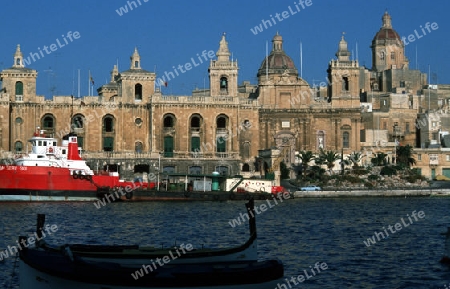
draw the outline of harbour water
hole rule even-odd
[[[353,198],[295,199],[269,204],[265,201],[255,201],[255,206],[260,210],[257,219],[259,258],[279,258],[285,264],[285,275],[288,280],[296,280],[297,286],[291,281],[280,284],[280,288],[450,288],[450,268],[438,263],[444,252],[444,233],[450,225],[450,198],[442,197],[382,197],[376,198]],[[36,215],[41,213],[46,215],[46,225],[57,225],[57,230],[45,239],[49,244],[81,243],[94,244],[136,244],[168,247],[184,243],[199,247],[228,247],[243,243],[248,238],[248,225],[233,223],[232,219],[245,218],[244,201],[227,201],[223,202],[172,202],[114,203],[98,209],[91,203],[0,203],[0,248],[4,250],[16,244],[17,236],[27,234],[31,235],[35,231]],[[0,262],[0,288],[18,288],[18,276],[13,274],[15,257],[9,257]],[[326,263],[326,269],[320,271],[313,266]],[[367,247],[369,237],[374,241]]]

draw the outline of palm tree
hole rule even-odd
[[[380,166],[385,165],[386,161],[387,154],[386,154],[382,152],[377,152],[379,153],[376,153],[375,157],[371,159],[371,163],[376,166]]]
[[[397,164],[403,165],[408,168],[410,168],[410,166],[416,164],[416,160],[412,157],[413,153],[413,147],[409,145],[405,145],[407,146],[401,146],[397,147],[396,152]]]
[[[347,163],[351,163],[353,164],[353,168],[358,168],[359,166],[359,162],[362,160],[363,156],[361,152],[352,152],[347,158]]]
[[[314,158],[314,154],[311,152],[313,151],[300,151],[300,153],[296,156],[301,160],[302,174],[304,178],[306,175],[306,171],[309,165],[309,162],[313,160]]]
[[[322,149],[321,148],[319,158],[327,167],[330,172],[330,174],[332,173],[332,169],[334,166],[336,161],[340,159],[341,157],[341,155],[336,152],[331,150],[327,151],[325,151]]]

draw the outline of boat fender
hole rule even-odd
[[[133,196],[133,192],[126,192],[126,199],[130,200],[130,198],[131,200]]]

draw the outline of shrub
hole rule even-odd
[[[374,181],[378,180],[379,178],[379,176],[378,175],[374,175],[372,174],[368,176],[368,179]]]
[[[397,170],[394,167],[390,166],[384,166],[381,170],[380,175],[385,175],[390,176],[395,175],[397,174]]]

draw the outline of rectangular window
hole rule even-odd
[[[84,138],[79,136],[78,138],[77,136],[77,140],[78,146],[82,148],[83,146],[83,144]]]
[[[344,132],[343,135],[343,148],[349,148],[349,132]]]
[[[226,139],[223,137],[218,137],[217,140],[216,145],[217,143],[216,148],[216,152],[226,152]]]
[[[422,158],[421,154],[418,154],[417,156],[419,162],[420,160],[421,162]]]
[[[113,151],[113,147],[114,139],[113,137],[104,137],[103,140],[103,150],[106,151]]]
[[[191,137],[191,151],[196,152],[200,152],[200,137]]]
[[[410,124],[407,122],[405,125],[405,131],[406,133],[410,133]]]
[[[282,128],[290,128],[290,121],[282,121]]]
[[[174,146],[173,143],[173,137],[169,136],[165,136],[167,137],[164,137],[164,157],[173,157]]]
[[[446,155],[446,161],[450,161],[450,155]]]

